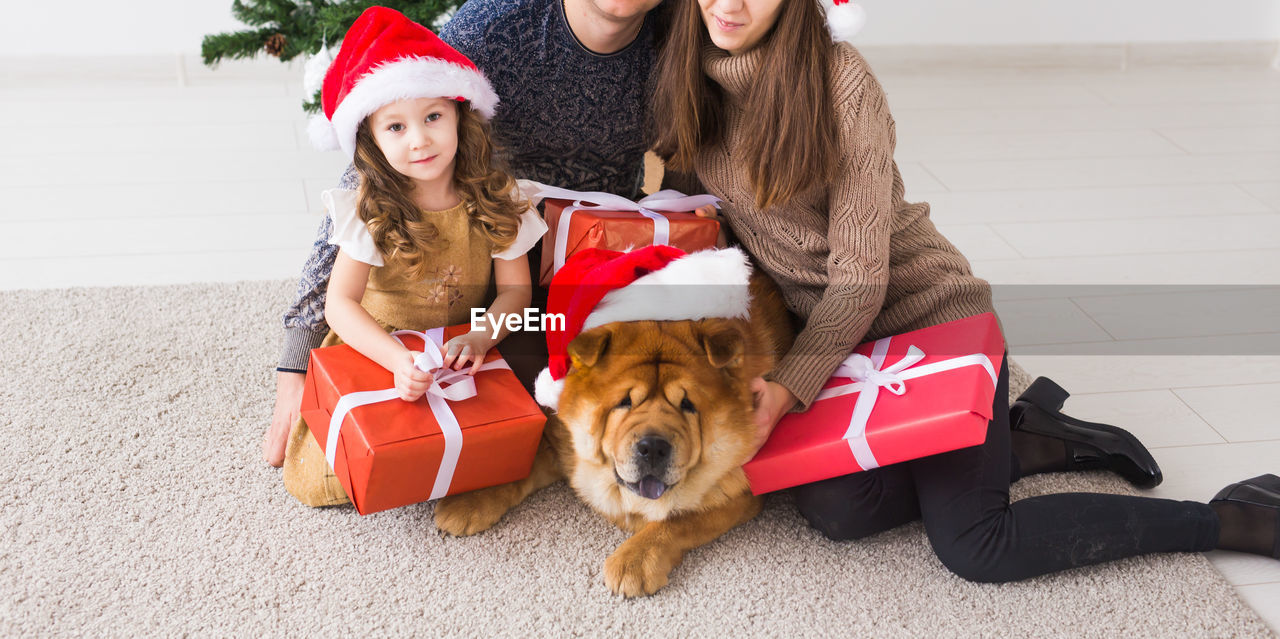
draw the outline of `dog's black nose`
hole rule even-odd
[[[642,438],[635,444],[634,449],[637,461],[651,469],[655,470],[664,469],[667,465],[671,455],[672,446],[667,440],[659,436],[650,435]]]

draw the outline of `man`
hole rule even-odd
[[[656,61],[657,19],[650,13],[662,0],[469,0],[438,34],[443,40],[476,63],[488,77],[501,101],[492,123],[494,136],[503,148],[508,167],[515,176],[577,190],[612,192],[635,199],[640,193],[645,146],[645,107],[650,73]],[[318,346],[329,330],[324,318],[325,291],[337,250],[328,244],[332,222],[325,215],[299,284],[296,300],[284,315],[285,347],[277,371],[277,393],[272,422],[263,442],[264,457],[273,467],[282,465],[290,427],[297,421],[310,349]],[[514,334],[506,340],[510,350],[532,353],[531,361],[510,361],[518,374],[524,369],[539,371],[546,358],[540,334]],[[341,181],[343,188],[357,188],[355,172],[349,168]],[[537,278],[540,248],[529,252],[534,282]],[[533,305],[545,307],[545,292],[535,289]]]

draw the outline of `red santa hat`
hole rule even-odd
[[[564,330],[548,330],[546,337],[550,362],[535,381],[535,393],[538,403],[555,409],[571,363],[567,351],[569,343],[581,332],[614,322],[629,321],[668,321],[747,317],[750,303],[748,285],[751,269],[746,255],[737,248],[700,251],[689,255],[672,246],[650,246],[636,251],[626,252],[591,249],[574,254],[555,275],[550,285],[547,313],[564,315]]]
[[[430,30],[412,21],[399,12],[385,7],[373,6],[364,11],[351,26],[343,40],[340,50],[325,74],[321,92],[322,113],[312,118],[308,133],[314,145],[323,150],[341,149],[349,156],[354,156],[356,129],[366,117],[383,106],[404,99],[444,97],[470,101],[471,106],[487,120],[493,116],[499,100],[487,79],[473,62],[441,40]]]
[[[852,42],[853,36],[859,32],[866,22],[866,12],[860,5],[850,0],[821,0],[826,13],[827,23],[834,42]]]

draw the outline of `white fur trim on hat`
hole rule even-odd
[[[554,410],[558,408],[558,401],[564,385],[564,380],[554,380],[549,368],[544,368],[539,374],[535,381],[535,399],[541,405],[550,408]]]
[[[356,129],[366,117],[383,106],[404,99],[440,97],[448,98],[461,97],[470,101],[472,107],[487,120],[493,118],[498,102],[498,97],[483,73],[437,59],[410,57],[380,65],[359,79],[352,90],[341,100],[331,119],[339,146],[350,156],[354,155]]]
[[[664,321],[697,320],[709,318],[748,318],[750,299],[748,285],[751,269],[747,256],[740,249],[730,248],[696,252],[673,260],[664,267],[641,277],[628,285],[611,291],[604,296],[584,322],[583,331],[610,323],[624,321]]]
[[[860,31],[865,24],[867,18],[866,13],[862,6],[850,0],[840,4],[834,4],[829,0],[824,0],[824,5],[826,9],[826,17],[831,35],[834,42],[852,42],[853,37]]]

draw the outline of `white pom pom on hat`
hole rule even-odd
[[[865,24],[867,18],[866,13],[862,6],[850,0],[823,0],[829,29],[834,42],[852,42],[853,37],[860,31]]]
[[[323,151],[340,150],[340,146],[336,130],[328,118],[322,112],[314,115],[309,119],[307,128],[308,136],[314,148]]]
[[[554,410],[558,409],[558,404],[559,398],[563,390],[564,382],[563,378],[558,380],[553,377],[550,368],[544,368],[539,374],[535,381],[535,399],[541,405]]]

